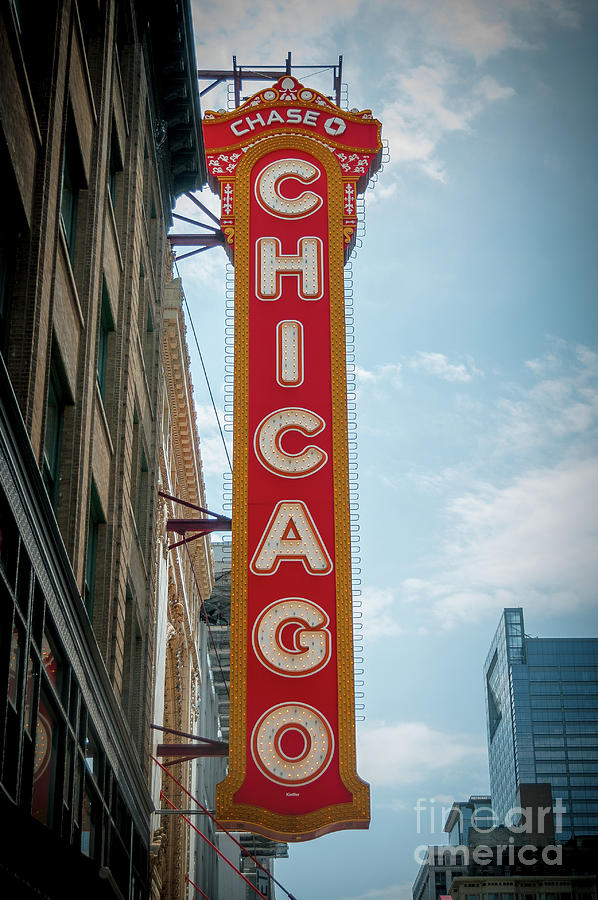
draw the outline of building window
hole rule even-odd
[[[6,353],[8,342],[8,330],[10,314],[15,252],[14,241],[8,231],[2,224],[0,228],[0,352]]]
[[[46,692],[42,689],[39,706],[35,739],[33,781],[32,816],[50,828],[54,823],[54,807],[59,740],[59,734],[58,717]]]
[[[62,193],[61,196],[61,219],[64,229],[67,244],[71,258],[73,257],[76,227],[78,199],[78,191],[76,188],[71,166],[69,163],[66,147],[65,149],[63,159]]]
[[[145,307],[141,306],[141,319],[140,323],[142,350],[143,348],[143,360],[146,376],[150,390],[153,384],[154,352],[155,341],[154,328],[150,304],[148,303]]]
[[[127,585],[126,596],[125,629],[125,653],[123,673],[122,704],[126,714],[133,737],[140,742],[143,734],[143,712],[140,704],[144,683],[143,648],[143,638],[140,626],[136,602],[129,585]]]
[[[63,159],[60,210],[60,216],[71,262],[73,261],[74,255],[80,191],[84,186],[83,168],[80,157],[77,135],[74,125],[69,121],[66,132]]]
[[[55,346],[52,352],[46,412],[46,422],[43,459],[43,477],[50,500],[54,508],[57,508],[60,470],[60,462],[65,408],[71,402],[66,387],[66,381],[63,368]]]
[[[150,292],[146,284],[144,270],[142,262],[140,262],[139,279],[139,303],[138,328],[139,338],[143,354],[143,362],[146,377],[150,391],[153,383],[154,347],[154,326],[151,308],[151,299]]]
[[[133,455],[132,460],[131,503],[139,542],[143,548],[146,539],[149,514],[149,474],[146,454],[137,411],[135,407],[133,422]]]
[[[101,526],[105,520],[94,483],[92,479],[90,494],[89,517],[84,593],[84,603],[88,616],[92,621],[93,615],[96,575],[96,569],[98,540]]]
[[[109,334],[114,331],[114,325],[111,310],[109,297],[105,279],[103,279],[98,342],[97,373],[97,378],[99,390],[103,401],[105,401],[106,389],[106,379],[109,342]]]
[[[499,683],[500,675],[498,667],[498,656],[496,650],[494,656],[487,674],[487,699],[489,720],[490,740],[492,740],[502,716],[499,695]]]
[[[112,121],[111,138],[111,145],[108,170],[108,189],[113,207],[114,209],[116,205],[116,194],[118,179],[117,180],[118,173],[123,172],[122,158],[118,138],[118,134],[114,117]]]
[[[143,545],[146,535],[148,492],[148,467],[145,453],[142,447],[141,449],[138,478],[136,504],[135,514],[139,537],[140,541]]]

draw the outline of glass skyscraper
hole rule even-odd
[[[560,798],[565,809],[560,830],[557,823],[557,840],[566,840],[573,835],[598,833],[598,638],[531,638],[525,635],[522,608],[504,609],[487,658],[484,670],[492,805],[500,825],[504,822],[508,811],[518,806],[517,789],[519,784],[548,782],[552,785],[553,802]]]

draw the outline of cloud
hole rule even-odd
[[[383,106],[381,116],[384,134],[389,141],[391,162],[396,163],[414,163],[430,177],[440,181],[447,181],[445,166],[437,156],[438,145],[450,133],[470,131],[472,122],[489,104],[508,99],[515,93],[511,87],[501,84],[491,76],[464,80],[461,67],[438,53],[431,53],[421,63],[406,71],[399,71],[395,77],[395,97]]]
[[[595,602],[595,586],[598,576],[595,548],[598,526],[598,355],[592,348],[549,337],[546,353],[526,361],[520,381],[506,384],[489,371],[470,404],[457,396],[450,414],[459,418],[458,433],[471,438],[460,445],[453,465],[427,470],[420,462],[408,461],[380,478],[395,491],[409,483],[415,489],[437,497],[438,518],[434,524],[435,554],[420,557],[399,587],[394,586],[393,603],[384,610],[397,622],[409,621],[407,611],[416,605],[433,627],[450,628],[496,614],[502,607],[523,604],[549,614],[561,612],[563,607],[590,608]],[[465,382],[478,371],[472,362],[461,368],[441,355],[420,354],[403,362],[403,374],[414,367],[429,368],[438,375]],[[485,403],[478,402],[483,387]]]
[[[209,7],[197,0],[193,0],[192,5],[196,39],[196,53],[200,67],[228,68],[231,64],[231,55],[242,50],[243,58],[238,59],[239,64],[246,65],[261,61],[266,65],[282,65],[291,44],[294,58],[304,64],[321,64],[322,60],[334,58],[335,46],[332,33],[341,16],[343,22],[350,22],[356,14],[360,5],[358,0],[303,0],[300,18],[295,3],[272,0],[260,0],[259,4],[249,5],[243,0],[231,0],[229,4]]]
[[[401,363],[390,363],[377,366],[370,370],[358,365],[355,370],[356,374],[356,379],[358,388],[373,387],[377,385],[381,385],[388,384],[396,389],[402,388],[402,376],[401,378],[402,367]]]
[[[529,50],[541,43],[543,30],[548,26],[577,27],[578,15],[572,4],[559,0],[529,0],[523,3],[516,0],[488,3],[483,0],[451,0],[445,4],[431,0],[393,0],[386,31],[389,46],[382,45],[393,61],[392,98],[382,105],[381,115],[384,136],[389,140],[392,164],[412,164],[430,178],[442,182],[448,181],[448,172],[440,154],[441,143],[451,133],[471,131],[475,119],[493,104],[510,99],[516,93],[512,87],[483,72],[483,65],[508,50]],[[397,176],[395,167],[389,174]]]
[[[443,772],[449,773],[454,777],[457,770],[462,769],[471,771],[471,767],[484,768],[486,757],[485,747],[476,743],[470,736],[451,732],[445,732],[432,728],[424,722],[398,722],[393,724],[379,723],[363,726],[359,731],[358,741],[360,773],[376,787],[394,787],[425,782]]]
[[[442,545],[439,556],[426,577],[407,579],[402,586],[401,602],[429,609],[441,626],[449,628],[462,623],[475,621],[506,606],[522,605],[548,613],[561,611],[565,607],[591,607],[595,602],[595,586],[598,579],[598,563],[595,551],[598,534],[598,456],[530,471],[516,478],[508,485],[500,488],[487,484],[449,501],[445,509],[448,536]]]
[[[508,5],[497,3],[488,5],[475,0],[453,0],[442,5],[429,0],[424,5],[425,10],[424,15],[430,41],[439,44],[450,47],[454,50],[473,57],[478,64],[510,48],[522,46],[522,42],[515,32],[513,25],[509,20]]]
[[[356,366],[356,377],[358,388],[362,389],[389,386],[397,390],[402,388],[404,369],[418,370],[450,382],[458,382],[463,383],[471,381],[474,376],[483,374],[470,359],[465,362],[450,362],[447,356],[437,352],[420,351],[412,357],[405,357],[400,362],[380,364],[370,369],[360,366]]]
[[[263,0],[256,7],[236,0],[228,5],[207,8],[197,0],[193,0],[197,58],[200,68],[230,68],[232,54],[243,48],[243,57],[238,63],[260,59],[270,65],[282,63],[289,48],[289,35],[293,35],[293,61],[318,65],[324,60],[335,60],[339,47],[345,47],[346,65],[351,65],[351,91],[361,94],[365,83],[375,85],[384,136],[390,140],[393,167],[384,177],[387,186],[395,182],[401,165],[412,164],[436,181],[444,182],[449,177],[439,151],[442,140],[451,133],[471,131],[473,120],[491,105],[509,99],[515,92],[482,69],[487,63],[509,50],[529,51],[541,44],[546,27],[576,28],[580,18],[574,3],[567,0],[455,0],[379,0],[373,17],[363,0],[305,0],[300,20],[291,0]],[[322,73],[303,73],[317,89],[330,93],[330,71]],[[203,108],[226,106],[226,88],[219,88],[204,98]],[[375,61],[365,70],[364,46]],[[254,86],[248,81],[245,92],[250,93]],[[369,107],[371,92],[364,102]]]
[[[471,362],[467,364],[463,363],[450,363],[447,357],[443,354],[435,352],[427,352],[421,351],[415,356],[408,360],[407,364],[414,369],[420,369],[429,374],[437,376],[449,382],[469,382],[474,375],[481,374],[479,370]]]
[[[477,95],[489,101],[503,100],[512,97],[515,93],[514,89],[500,84],[496,79],[490,76],[485,76],[476,85],[474,91]]]
[[[366,639],[370,642],[385,637],[395,637],[404,631],[395,618],[398,612],[393,591],[389,589],[380,589],[368,586],[363,588],[361,596]]]
[[[344,897],[343,900],[411,900],[412,896],[412,886],[411,882],[407,882],[400,884],[396,884],[380,889],[373,888],[362,894],[349,897]]]
[[[531,387],[511,386],[510,393],[498,402],[499,449],[528,450],[545,446],[560,447],[563,440],[593,441],[598,420],[598,354],[586,346],[580,345],[572,348],[564,342],[550,338],[551,349],[541,357],[526,361],[526,368],[538,379]]]
[[[200,439],[200,452],[204,475],[213,475],[222,477],[223,473],[230,471],[230,468],[212,405],[196,403],[196,415]],[[225,421],[222,409],[217,409],[221,424]],[[230,444],[228,450],[232,460],[232,454]]]

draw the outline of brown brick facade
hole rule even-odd
[[[113,831],[133,826],[139,871],[143,871],[150,833],[152,723],[158,696],[164,692],[164,669],[156,692],[156,625],[160,612],[161,573],[165,565],[173,598],[167,609],[172,624],[180,590],[188,598],[197,593],[177,562],[164,562],[164,511],[156,492],[164,480],[165,395],[173,390],[163,370],[164,341],[173,321],[182,329],[180,307],[173,313],[167,231],[176,194],[200,184],[203,177],[203,149],[197,132],[198,110],[187,3],[142,4],[126,0],[50,0],[42,5],[5,2],[0,5],[0,158],[5,221],[2,230],[2,307],[0,349],[38,468],[37,481],[46,526],[66,552],[74,593],[53,611],[48,598],[45,621],[59,645],[90,730],[100,735],[103,781],[93,785],[85,761],[89,742],[65,705],[59,746],[79,746],[82,778],[103,818],[89,828],[95,839],[83,852],[98,869],[120,871],[112,860]],[[204,501],[193,409],[180,408],[171,422],[180,490]],[[169,147],[169,71],[187,79],[194,160],[184,174]],[[200,676],[190,648],[167,666],[181,692],[183,707],[173,720],[192,726],[193,680]],[[49,827],[58,828],[67,846],[80,844],[86,826],[85,800],[72,792],[73,810],[59,812],[56,797]],[[212,575],[209,545],[201,540],[192,551],[203,590],[209,593]],[[23,672],[16,696],[15,716],[29,715],[31,675]],[[35,639],[14,599],[13,643],[23,624],[26,643]],[[170,362],[171,369],[184,370],[185,402],[193,402],[185,357]],[[16,785],[15,802],[27,820],[27,792]],[[15,750],[26,779],[27,748],[19,737]],[[187,611],[187,642],[198,612],[196,598]],[[105,721],[95,710],[94,697],[113,711]],[[127,811],[112,809],[119,790]],[[2,488],[9,510],[9,476]],[[75,637],[72,652],[67,649],[69,627]],[[52,694],[58,711],[65,698]],[[65,766],[59,753],[52,766]],[[58,724],[53,752],[58,752]]]

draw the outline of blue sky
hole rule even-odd
[[[203,68],[229,67],[233,52],[241,65],[281,64],[290,49],[297,64],[333,63],[342,52],[350,107],[371,108],[382,123],[392,158],[366,199],[366,234],[354,264],[359,405],[360,514],[366,647],[366,722],[359,729],[359,770],[372,784],[371,831],[335,834],[290,849],[290,860],[277,863],[277,875],[300,900],[407,900],[417,868],[413,853],[419,844],[442,841],[441,807],[488,789],[482,665],[503,606],[523,605],[527,632],[538,637],[597,634],[598,340],[597,165],[598,9],[594,3],[569,0],[369,0],[309,0],[303,4],[234,1],[224,5],[194,3],[198,64]],[[215,249],[179,264],[212,387],[223,406],[225,253]],[[196,355],[189,336],[209,505],[220,510],[225,460]],[[204,97],[203,109],[224,107],[227,99],[216,91]],[[414,806],[423,797],[429,809],[418,824]],[[329,92],[329,73],[308,82]],[[206,189],[202,198],[215,211],[219,206]]]

